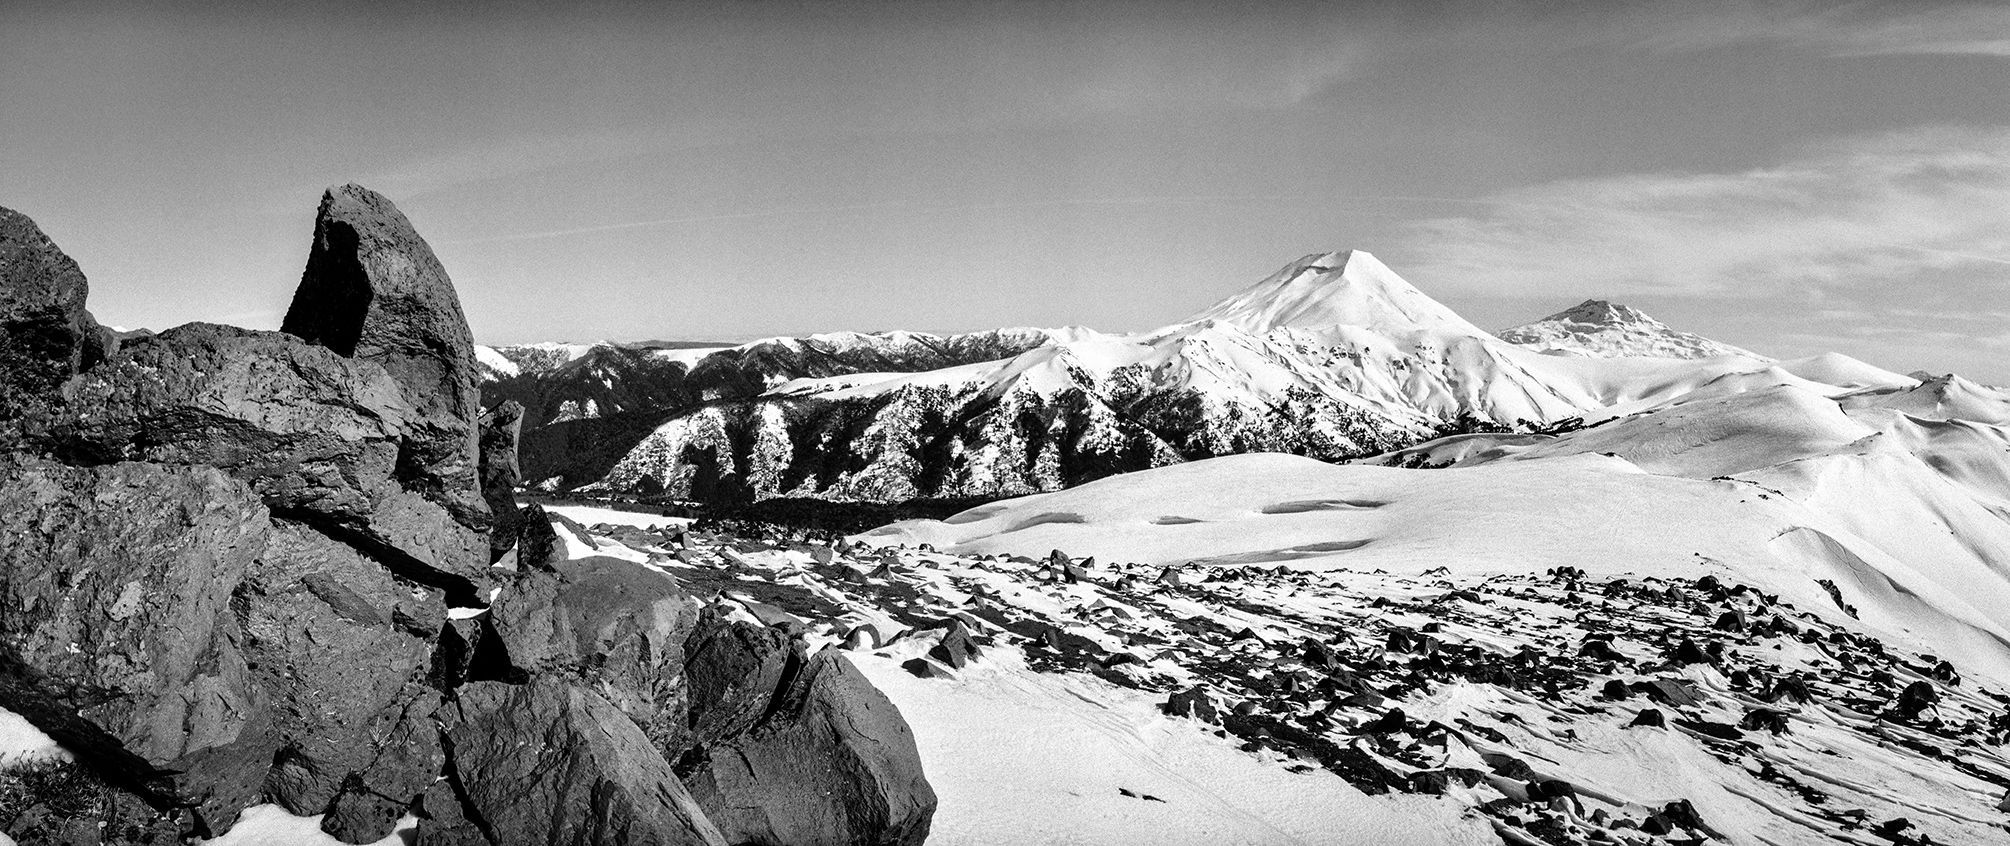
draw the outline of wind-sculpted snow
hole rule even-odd
[[[659,530],[604,525],[570,538],[577,555],[615,555],[663,571],[746,618],[837,645],[896,703],[911,726],[939,800],[931,843],[1994,843],[2010,817],[1997,807],[2010,785],[2002,663],[1973,662],[1974,643],[1879,634],[1878,613],[1906,613],[1908,626],[1940,598],[1904,590],[1878,590],[1881,568],[1845,533],[1803,528],[1736,539],[1783,561],[1776,569],[1665,546],[1663,556],[1584,541],[1570,556],[1600,563],[1598,572],[1547,562],[1560,556],[1530,540],[1573,518],[1601,522],[1595,509],[1501,534],[1497,525],[1462,527],[1475,514],[1452,508],[1434,551],[1410,545],[1408,567],[1376,549],[1400,535],[1385,531],[1373,544],[1278,566],[889,546],[772,535],[765,541],[667,525]],[[1267,515],[1253,500],[1206,503],[1180,487],[1208,475],[1226,479],[1230,501],[1242,474],[1209,465],[1250,464],[1280,490],[1301,492],[1320,477],[1311,461],[1261,455],[1179,466],[1084,486],[1083,491],[1158,478],[1160,502],[1132,502],[1105,489],[1101,507],[1063,511],[1064,493],[986,507],[981,518],[940,525],[972,533],[1019,522],[1032,513],[1077,513],[1084,521],[1046,521],[1009,534],[1028,550],[1071,532],[1093,547],[1124,531],[1249,535],[1259,521],[1377,518],[1407,506],[1398,495],[1379,508],[1296,509],[1313,499],[1271,499],[1292,506]],[[1598,474],[1720,493],[1726,513],[1742,510],[1738,486],[1628,472],[1616,460],[1550,459],[1572,484]],[[1346,476],[1454,478],[1502,471],[1347,468]],[[1500,556],[1472,561],[1458,538],[1491,531]],[[1334,481],[1319,494],[1338,503],[1387,485]],[[926,528],[914,524],[857,539],[883,545]],[[1195,515],[1199,522],[1154,525],[1152,510]],[[1806,584],[1790,598],[1747,576]],[[1288,529],[1250,538],[1250,543],[1287,543]]]

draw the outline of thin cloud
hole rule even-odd
[[[1694,51],[1740,44],[1764,43],[1811,50],[1834,56],[1914,55],[1965,55],[2010,57],[2010,7],[2000,3],[1932,3],[1924,2],[1824,4],[1739,2],[1700,7],[1696,5],[1641,7],[1605,33],[1609,36],[1643,48],[1667,51]]]
[[[1413,225],[1409,244],[1424,260],[1414,273],[1434,283],[1507,295],[1537,293],[1567,282],[1617,294],[1698,295],[1758,297],[1795,293],[1813,301],[1878,287],[1931,282],[1939,286],[2010,278],[2010,129],[1931,128],[1856,139],[1819,147],[1778,166],[1727,174],[1665,173],[1553,182],[1485,198],[1494,208],[1487,214],[1429,219]]]

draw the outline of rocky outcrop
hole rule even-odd
[[[514,505],[516,408],[477,415],[468,335],[450,282],[403,216],[382,197],[349,185],[325,197],[309,268],[283,333],[196,323],[91,352],[81,275],[43,238],[25,261],[18,240],[1,242],[0,349],[27,362],[0,374],[10,406],[0,482],[0,699],[77,756],[71,769],[5,782],[61,791],[0,822],[27,842],[117,843],[224,834],[250,804],[273,802],[351,843],[379,841],[408,813],[422,816],[421,841],[455,844],[741,843],[757,838],[743,821],[724,834],[709,810],[736,804],[742,789],[707,780],[709,807],[686,790],[709,772],[710,748],[788,734],[791,721],[838,720],[865,733],[813,737],[826,760],[882,762],[829,770],[832,779],[886,781],[873,766],[921,778],[905,724],[857,698],[798,694],[805,645],[784,632],[719,617],[665,573],[617,559],[573,559],[545,513]],[[774,831],[819,830],[844,842],[900,842],[926,827],[933,797],[854,820],[806,799]],[[888,789],[834,783],[800,788],[869,801]],[[28,335],[9,335],[16,314],[29,314]],[[0,218],[0,232],[34,231],[32,225]],[[516,568],[488,566],[514,546]]]
[[[541,843],[556,846],[724,846],[728,843],[675,776],[665,759],[629,718],[603,698],[585,688],[543,679],[520,685],[476,681],[462,688],[444,724],[451,755],[450,780],[463,798],[463,811],[489,843]],[[421,823],[418,843],[467,842],[460,833],[442,839],[430,820]]]
[[[81,469],[16,455],[0,460],[0,673],[0,699],[119,786],[158,804],[200,800],[225,777],[202,771],[173,780],[170,771],[191,769],[190,759],[248,737],[265,703],[248,670],[229,606],[233,590],[266,547],[271,531],[266,511],[245,485],[212,468],[132,463]]]
[[[500,561],[513,545],[522,521],[514,501],[514,492],[521,482],[518,454],[523,408],[514,401],[504,401],[481,416],[479,435],[479,458],[480,480],[483,497],[493,516],[490,551],[490,562]]]
[[[347,357],[380,365],[400,388],[416,419],[399,458],[399,473],[469,528],[486,528],[488,511],[479,486],[476,444],[480,408],[473,340],[451,281],[430,248],[390,200],[353,183],[329,190],[322,199],[306,269],[280,330]]]
[[[105,341],[84,306],[89,287],[80,269],[26,215],[0,207],[0,372],[7,376],[0,380],[0,449],[19,446],[23,421],[49,402],[62,382],[101,357]]]
[[[191,324],[125,343],[111,360],[68,382],[62,389],[66,409],[51,428],[53,448],[66,459],[84,464],[132,460],[215,466],[248,482],[274,512],[309,523],[391,560],[404,576],[451,592],[457,601],[470,601],[486,572],[488,546],[480,530],[461,523],[431,497],[430,489],[405,477],[403,466],[415,440],[427,439],[430,424],[406,401],[402,388],[382,367],[306,344],[289,335],[210,324]],[[474,464],[472,445],[461,461]]]
[[[708,766],[687,779],[693,795],[730,842],[814,846],[868,843],[916,846],[926,839],[936,799],[919,768],[912,736],[896,708],[836,650],[825,650],[810,658],[756,726],[709,749]]]
[[[491,609],[490,624],[474,647],[471,678],[521,681],[528,692],[564,680],[591,685],[593,694],[558,704],[555,693],[515,693],[514,707],[541,709],[562,724],[610,708],[627,717],[621,732],[636,731],[683,782],[673,793],[682,801],[685,786],[726,843],[805,844],[918,844],[925,838],[936,800],[924,777],[911,733],[896,709],[833,650],[806,657],[804,644],[779,629],[729,620],[718,607],[702,607],[670,577],[617,559],[588,557],[531,570]],[[552,760],[537,721],[519,716],[493,716],[480,720],[481,772],[485,784],[498,772],[537,772],[581,765],[571,760]],[[541,783],[518,790],[536,803],[568,801]],[[562,803],[530,811],[519,797],[503,813],[558,815]],[[619,756],[630,765],[654,768],[658,760],[626,751]],[[450,733],[451,756],[461,768],[464,755]],[[491,814],[477,797],[476,815]],[[503,838],[494,843],[536,842]]]

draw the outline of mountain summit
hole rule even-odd
[[[1276,273],[1196,315],[1191,322],[1219,321],[1258,335],[1285,328],[1316,329],[1342,325],[1368,328],[1392,337],[1423,331],[1461,335],[1487,334],[1414,287],[1372,255],[1360,249],[1304,256]]]
[[[1763,361],[1769,360],[1753,352],[1671,328],[1638,309],[1604,300],[1590,299],[1574,307],[1534,322],[1502,331],[1497,335],[1503,340],[1546,353],[1584,358],[1647,357],[1695,359],[1732,355]]]

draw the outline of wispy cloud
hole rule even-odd
[[[1541,292],[1563,284],[1586,285],[1617,294],[1702,295],[1757,297],[1795,293],[1812,302],[1867,289],[1928,282],[1942,287],[2010,279],[2010,130],[1941,127],[1852,139],[1809,149],[1788,163],[1737,173],[1657,173],[1541,184],[1489,197],[1489,213],[1425,220],[1413,226],[1412,245],[1425,259],[1415,275],[1443,284],[1504,294]]]
[[[1713,5],[1667,4],[1637,7],[1603,31],[1609,38],[1649,49],[1671,51],[1703,50],[1738,44],[1765,43],[1812,50],[1838,56],[1907,55],[1970,55],[2010,57],[2010,5],[1997,2],[1955,4],[1908,0],[1904,2],[1786,3],[1725,2]]]

